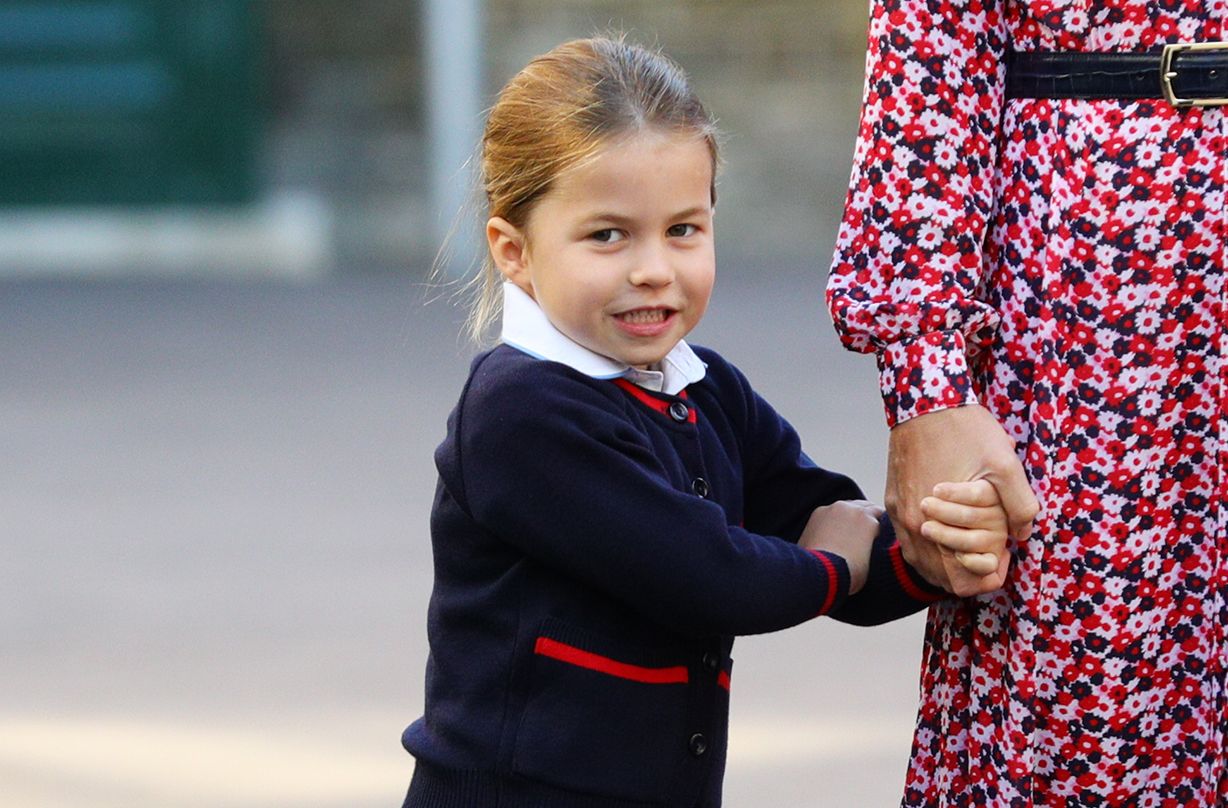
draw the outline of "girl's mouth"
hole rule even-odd
[[[675,313],[673,309],[663,308],[642,308],[616,314],[614,318],[622,330],[634,336],[648,337],[657,335],[667,329]]]

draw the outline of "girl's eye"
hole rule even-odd
[[[692,235],[697,231],[697,227],[692,224],[677,224],[670,227],[666,233],[671,237],[684,237]]]
[[[616,229],[610,228],[596,231],[590,235],[590,238],[601,243],[614,243],[623,240],[625,237],[623,233]]]

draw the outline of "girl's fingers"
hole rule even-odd
[[[954,557],[966,570],[975,575],[985,577],[998,571],[1000,561],[998,556],[993,553],[971,553],[955,552]]]
[[[881,518],[886,512],[884,507],[871,501],[865,500],[843,500],[845,503],[856,506],[868,512],[876,518]]]
[[[928,519],[940,521],[950,525],[966,528],[982,528],[994,526],[1005,522],[999,505],[987,506],[975,506],[933,497],[925,497],[921,503],[921,510]]]
[[[988,480],[979,479],[965,482],[946,482],[935,485],[933,492],[934,497],[970,506],[984,507],[1001,505],[1001,500],[995,487]]]
[[[1006,537],[1004,532],[957,527],[940,521],[928,520],[921,525],[921,534],[926,538],[953,552],[966,553],[983,553],[987,552],[996,556],[996,551],[1005,546]]]
[[[928,521],[921,526],[921,534],[954,554],[957,561],[972,574],[984,577],[998,573],[1002,560],[997,552],[985,550],[1004,550],[1006,525],[998,492],[987,479],[959,483],[940,483],[933,488],[934,496],[923,499],[920,506]]]

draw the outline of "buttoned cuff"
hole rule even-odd
[[[877,355],[880,377],[880,386],[889,427],[926,413],[978,402],[968,367],[963,333],[953,330],[929,332],[895,342],[882,348]]]

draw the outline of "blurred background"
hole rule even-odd
[[[694,338],[729,355],[800,430],[812,457],[855,476],[873,499],[881,498],[886,437],[871,359],[841,352],[822,305],[822,290],[847,180],[862,86],[865,0],[485,0],[10,0],[0,3],[0,538],[0,632],[0,803],[6,806],[398,806],[413,768],[398,734],[421,710],[430,557],[426,525],[435,478],[431,457],[474,350],[459,335],[460,312],[428,275],[445,234],[456,226],[449,276],[464,272],[474,220],[457,214],[471,195],[466,163],[495,92],[529,58],[568,38],[617,29],[663,49],[684,66],[727,135],[717,223],[719,279],[711,311]],[[825,620],[736,646],[728,806],[887,806],[898,802],[910,738],[923,620],[858,631]]]

